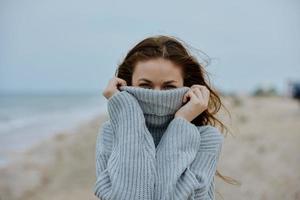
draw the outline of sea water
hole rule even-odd
[[[0,167],[8,163],[15,153],[19,153],[27,149],[31,146],[46,138],[66,129],[71,130],[85,121],[90,120],[100,114],[107,111],[105,106],[106,102],[105,98],[99,94],[46,94],[41,95],[15,94],[1,94],[0,97]]]

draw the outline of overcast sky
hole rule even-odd
[[[285,90],[287,79],[300,80],[300,0],[255,0],[243,1],[239,0],[215,1],[111,1],[87,0],[83,1],[69,0],[2,0],[0,4],[0,91],[100,91],[114,74],[117,65],[133,45],[148,36],[159,34],[169,34],[180,38],[194,47],[202,50],[214,60],[207,68],[211,75],[211,79],[215,86],[225,91],[249,92],[260,84],[274,84],[280,91]]]

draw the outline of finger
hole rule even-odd
[[[183,103],[185,103],[188,99],[188,92],[186,92],[183,97]]]
[[[204,85],[196,84],[195,84],[190,87],[192,88],[197,88],[206,87]]]
[[[204,85],[198,84],[194,84],[190,87],[207,87]]]
[[[193,88],[193,91],[198,98],[202,100],[203,99],[203,95],[199,88]]]
[[[203,96],[205,99],[209,99],[210,93],[210,92],[206,87],[204,88],[200,88],[201,91]]]
[[[190,92],[190,98],[193,99],[198,99],[198,98],[192,89]]]
[[[207,87],[203,85],[197,84],[195,84],[191,87],[193,88],[197,88],[201,90],[203,89],[207,89]]]
[[[198,85],[193,85],[195,89],[196,88],[200,89],[201,93],[204,99],[205,98],[209,98],[209,96],[210,92],[206,86],[197,84]]]
[[[127,85],[126,81],[124,79],[118,78],[117,77],[117,82],[122,85],[124,86]]]
[[[188,90],[185,94],[183,98],[183,101],[184,103],[188,101],[188,99],[192,98],[191,97],[190,94],[191,90],[192,89]]]
[[[116,78],[115,86],[118,88],[122,86],[126,86],[127,84],[125,80],[118,78]]]

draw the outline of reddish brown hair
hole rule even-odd
[[[140,61],[146,61],[151,59],[162,58],[167,59],[171,61],[182,68],[184,84],[184,86],[190,87],[195,84],[205,85],[210,90],[210,98],[208,108],[193,120],[190,122],[198,126],[205,125],[220,126],[223,133],[225,129],[227,134],[229,129],[215,116],[222,106],[228,111],[222,103],[220,98],[220,94],[212,86],[209,79],[208,74],[205,70],[205,65],[200,63],[188,50],[186,43],[175,37],[160,35],[157,36],[149,37],[141,41],[132,48],[127,54],[123,61],[119,65],[115,74],[118,78],[124,79],[127,83],[127,85],[132,85],[132,77],[136,63]],[[217,170],[215,174],[225,181],[232,184],[238,184],[238,181],[226,176],[224,176]]]

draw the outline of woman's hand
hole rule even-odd
[[[201,85],[196,85],[196,84],[191,86],[189,91],[184,95],[183,99],[183,103],[187,102],[187,103],[183,106],[175,113],[175,117],[182,117],[191,122],[191,121],[199,115],[208,108],[208,104],[209,100],[210,92],[205,86]],[[188,103],[187,101],[189,97],[189,99]]]
[[[115,93],[120,92],[118,88],[120,86],[125,86],[127,85],[126,81],[122,79],[117,77],[114,77],[110,79],[107,86],[102,93],[102,95],[106,97],[108,99],[115,94]]]

